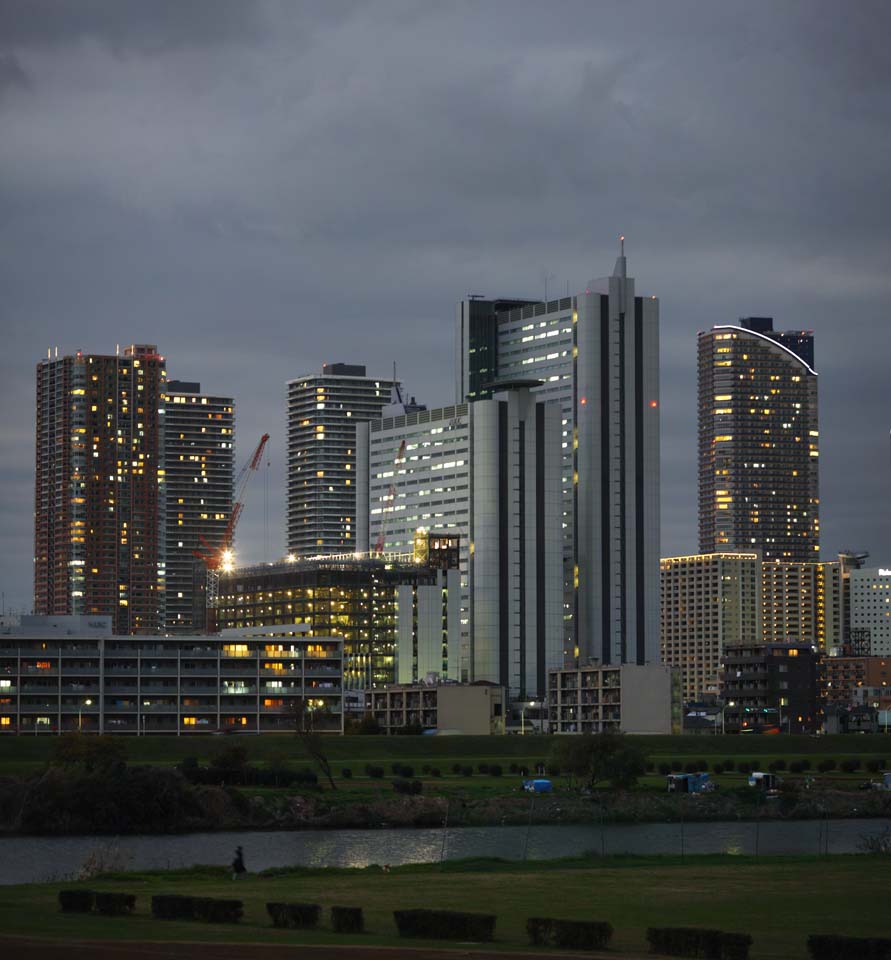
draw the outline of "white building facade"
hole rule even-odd
[[[358,550],[382,549],[384,553],[404,553],[410,550],[419,527],[460,536],[462,650],[456,679],[492,681],[509,687],[513,696],[526,697],[543,695],[547,669],[562,661],[562,537],[560,515],[560,412],[558,406],[538,401],[526,383],[484,401],[404,414],[360,425],[357,430],[357,477],[360,481]]]
[[[852,638],[857,637],[861,643],[868,643],[869,654],[873,656],[891,657],[891,568],[865,568],[850,570],[850,606],[849,613]]]

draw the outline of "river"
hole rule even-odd
[[[494,857],[535,860],[577,855],[585,851],[601,854],[694,854],[717,853],[752,855],[858,853],[862,839],[891,828],[891,819],[851,819],[841,820],[670,823],[666,824],[474,827],[442,829],[330,830],[200,833],[180,835],[142,835],[114,838],[87,836],[0,838],[0,884],[61,881],[75,876],[87,858],[97,853],[114,869],[169,869],[201,864],[230,864],[236,846],[242,845],[249,871],[293,865],[321,867],[363,867],[373,863],[393,865],[470,857]]]

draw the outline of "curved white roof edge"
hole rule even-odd
[[[800,363],[807,371],[815,376],[819,374],[803,360],[800,356],[790,349],[772,338],[758,332],[734,325],[719,325],[713,327],[712,330],[735,330],[761,339],[779,348],[787,353]]]

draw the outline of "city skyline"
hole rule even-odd
[[[428,408],[452,403],[453,303],[469,293],[539,299],[577,293],[615,257],[616,237],[625,232],[640,293],[661,298],[662,555],[697,549],[695,333],[751,315],[773,315],[777,329],[814,329],[820,378],[821,556],[830,560],[840,548],[868,549],[878,564],[891,558],[889,514],[891,398],[886,384],[889,202],[881,161],[890,137],[881,107],[890,86],[880,42],[888,11],[867,3],[849,16],[830,6],[783,8],[764,23],[747,23],[742,6],[680,15],[638,3],[661,42],[627,36],[627,10],[568,4],[565,19],[526,8],[508,26],[497,3],[471,28],[448,10],[400,19],[398,4],[377,18],[356,10],[279,20],[262,5],[196,5],[187,20],[147,26],[134,6],[121,18],[108,9],[51,25],[40,3],[8,4],[0,17],[0,117],[11,134],[0,145],[0,283],[4,289],[2,378],[3,550],[0,581],[7,607],[30,608],[33,552],[34,368],[47,351],[111,353],[116,343],[162,344],[170,378],[196,378],[209,393],[235,397],[239,412],[235,467],[242,466],[262,433],[271,433],[269,556],[264,558],[264,482],[256,478],[238,534],[238,557],[249,563],[285,553],[285,382],[337,361],[365,364],[373,376],[396,376]],[[321,58],[335,58],[339,80],[308,84]],[[431,52],[433,34],[452,39],[455,57]],[[418,74],[416,90],[404,91],[406,72]],[[685,98],[696,83],[696,111]],[[565,135],[572,150],[551,149]]]

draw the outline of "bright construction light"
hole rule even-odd
[[[296,555],[290,552],[287,556],[287,561],[288,563],[292,563],[296,562]]]
[[[227,548],[222,552],[221,559],[221,569],[225,572],[231,572],[235,566],[233,550]]]

